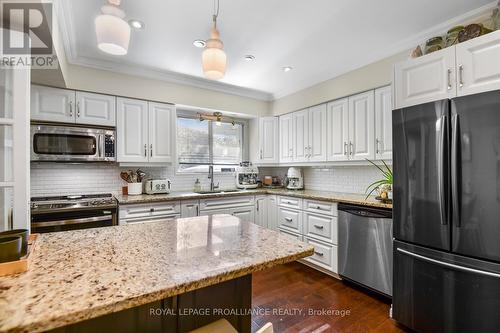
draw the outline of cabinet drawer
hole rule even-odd
[[[300,241],[304,240],[303,239],[302,235],[291,232],[286,230],[280,229],[279,228],[279,233],[284,235],[292,237]]]
[[[162,221],[169,221],[180,218],[180,214],[168,214],[170,215],[165,215],[140,217],[136,217],[120,218],[119,223],[121,225],[127,224],[146,223]]]
[[[205,210],[224,209],[237,207],[248,206],[253,206],[255,203],[254,196],[234,196],[236,197],[222,199],[218,198],[210,199],[204,199],[200,200],[200,210]]]
[[[279,200],[278,205],[284,207],[292,208],[297,209],[302,209],[302,199],[291,197],[286,197],[280,196],[278,200]]]
[[[309,238],[310,237],[305,237],[305,242],[306,242],[314,247],[314,253],[311,257],[303,258],[307,261],[317,265],[321,267],[336,273],[338,272],[338,253],[337,246],[333,245],[329,245]]]
[[[302,214],[300,211],[279,207],[279,227],[282,228],[288,229],[295,232],[300,233],[302,232]]]
[[[162,216],[180,214],[180,201],[171,201],[173,202],[157,203],[153,204],[135,205],[128,205],[120,207],[119,211],[120,215],[120,218],[134,218],[141,217]]]
[[[337,230],[338,224],[337,217],[333,217],[310,213],[304,211],[304,233],[306,236],[316,238],[323,241],[330,243],[337,244]]]
[[[315,213],[325,214],[326,215],[337,216],[337,203],[321,201],[309,200],[305,200],[304,203],[304,210]]]

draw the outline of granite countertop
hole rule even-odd
[[[172,192],[169,194],[159,194],[151,195],[145,194],[133,196],[123,195],[119,194],[115,195],[120,205],[132,204],[149,203],[179,200],[193,200],[209,198],[221,198],[234,196],[266,194],[272,194],[297,197],[305,199],[317,200],[344,203],[354,204],[382,208],[392,209],[392,204],[383,203],[377,200],[373,196],[366,199],[366,195],[356,194],[351,194],[327,191],[304,190],[272,189],[258,188],[260,189],[244,190],[227,192],[204,194],[200,194],[192,192]]]
[[[217,215],[212,218],[201,217],[53,233],[41,234],[28,272],[8,277],[0,277],[0,332],[40,332],[152,302],[239,277],[280,264],[296,260],[313,254],[313,247],[289,237],[228,215]]]

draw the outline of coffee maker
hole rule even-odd
[[[287,189],[297,190],[304,189],[303,178],[302,168],[291,167],[288,169],[287,176],[288,182]]]
[[[240,189],[254,189],[258,187],[258,182],[259,178],[258,175],[259,171],[257,167],[252,165],[250,162],[241,162],[239,167],[236,168],[235,173],[235,177],[236,187]]]

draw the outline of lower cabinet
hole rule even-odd
[[[278,220],[277,199],[276,195],[259,195],[255,197],[255,224],[273,230],[278,230]]]
[[[181,217],[183,218],[194,217],[199,216],[199,200],[191,200],[189,201],[181,201]]]
[[[171,202],[167,202],[147,204],[143,204],[123,205],[119,207],[119,225],[148,222],[152,222],[160,220],[181,218],[181,206],[179,201],[173,201]]]
[[[312,256],[302,259],[308,262],[319,266],[331,272],[338,273],[338,251],[337,246],[330,243],[322,242],[305,236],[303,240],[314,247],[314,253]]]
[[[244,221],[251,222],[253,223],[255,220],[255,200],[254,196],[235,196],[235,197],[220,199],[221,198],[210,199],[206,199],[200,200],[200,205],[199,216],[210,216],[220,214],[229,214],[237,217]]]

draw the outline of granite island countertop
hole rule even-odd
[[[382,203],[371,196],[367,200],[365,195],[326,191],[308,190],[289,190],[284,188],[278,189],[270,189],[260,188],[258,189],[242,190],[236,191],[232,190],[227,192],[223,191],[219,193],[201,194],[193,192],[174,191],[169,194],[157,194],[151,195],[145,194],[132,196],[117,194],[115,196],[120,205],[150,203],[180,200],[193,200],[213,198],[222,198],[234,196],[254,195],[265,194],[271,194],[295,197],[312,200],[316,200],[343,203],[354,204],[372,207],[392,209],[392,204]]]
[[[313,254],[313,247],[289,237],[228,215],[217,215],[212,218],[201,217],[44,234],[40,235],[28,272],[8,277],[0,277],[0,332],[38,332],[48,330],[138,306],[236,278],[280,264],[296,260]]]

